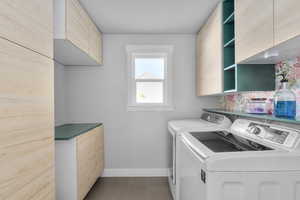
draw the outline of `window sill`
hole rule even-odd
[[[174,106],[166,105],[159,106],[155,105],[148,105],[150,106],[144,105],[131,105],[127,106],[127,111],[132,112],[139,111],[156,112],[164,111],[168,112],[169,111],[173,111],[175,110]]]

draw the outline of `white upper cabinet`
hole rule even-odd
[[[54,7],[55,12],[54,21],[54,56],[55,60],[65,65],[97,65],[102,64],[102,37],[101,33],[82,6],[78,0],[55,0]]]

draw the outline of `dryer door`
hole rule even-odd
[[[186,138],[181,138],[179,145],[179,158],[180,160],[178,172],[179,171],[178,177],[179,175],[179,190],[180,200],[205,200],[206,177],[206,173],[203,169],[204,159],[196,153],[193,149],[185,139]]]

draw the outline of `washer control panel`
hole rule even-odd
[[[254,122],[248,120],[244,120],[238,119],[240,120],[236,120],[232,126],[232,130],[237,133],[239,133],[248,137],[278,145],[283,146],[290,148],[294,146],[300,135],[298,131],[290,129],[286,127],[273,126],[270,124],[266,124]]]

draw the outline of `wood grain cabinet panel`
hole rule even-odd
[[[222,7],[220,3],[209,18],[207,22],[202,28],[199,33],[197,39],[197,95],[199,96],[217,94],[223,92],[223,83],[222,52]]]
[[[37,199],[35,200],[54,199],[54,138],[53,95],[53,60],[1,38],[0,39],[0,72],[1,76],[0,83],[0,161],[0,199],[26,200]]]
[[[102,36],[100,32],[95,24],[89,16],[78,0],[54,0],[55,15],[54,18],[54,52],[54,59],[63,64],[68,66],[79,65],[85,65],[89,66],[102,64]]]
[[[11,41],[30,49],[49,57],[53,58],[53,0],[2,0],[0,2],[0,11],[1,9],[0,22],[1,27],[0,30],[0,37],[4,38]]]
[[[274,15],[275,29],[275,45],[279,44],[295,37],[300,35],[300,1],[298,0],[274,0],[274,11],[275,17]]]
[[[78,200],[83,200],[94,184],[101,175],[102,175],[104,167],[104,134],[103,125],[94,128],[80,135],[73,138],[68,139],[64,140],[55,140],[56,154],[56,161],[55,165],[57,178],[56,179],[56,199],[59,200],[71,199]]]
[[[101,58],[102,57],[101,53],[102,47],[101,34],[95,24],[90,20],[89,27],[90,25],[89,34],[89,53],[93,59],[95,59],[98,63],[102,63]]]
[[[77,0],[66,0],[66,38],[69,40],[75,45],[81,49],[86,53],[88,54],[89,52],[89,28],[90,30],[89,23],[89,19],[87,15]]]
[[[273,22],[274,12],[273,0],[262,0],[258,1],[248,0],[235,0],[235,33],[236,49],[235,53],[236,63],[240,63],[248,58],[253,56],[274,46],[274,24]]]
[[[95,144],[96,150],[95,149],[96,154],[96,171],[95,177],[101,177],[104,169],[104,133],[103,126],[96,128],[95,139],[96,146]]]
[[[78,199],[80,200],[84,199],[84,198],[98,178],[102,175],[104,164],[104,155],[103,126],[94,129],[88,132],[77,137],[77,170],[78,184],[77,182],[78,188]]]
[[[95,149],[95,140],[94,131],[91,131],[87,133],[82,135],[77,138],[77,150],[78,172],[77,170],[78,176],[78,195],[79,199],[83,199],[91,188],[95,181],[94,173],[96,169],[96,162],[95,158],[96,154]]]

